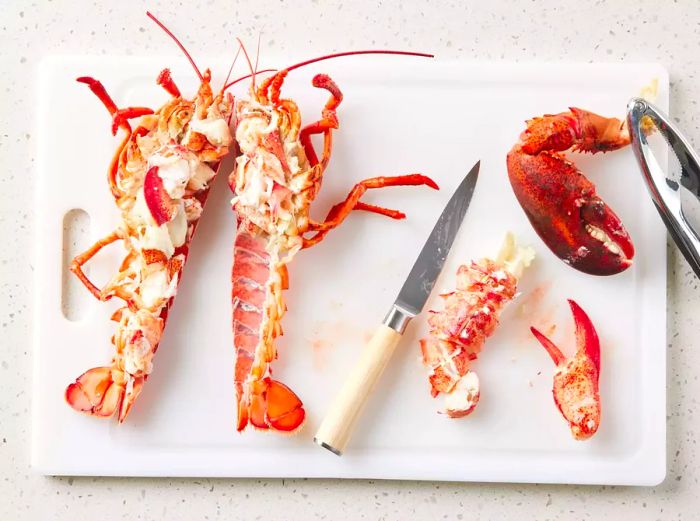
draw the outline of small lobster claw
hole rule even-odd
[[[601,411],[599,392],[600,354],[600,345],[597,333],[590,319],[580,306],[572,300],[568,300],[575,320],[576,330],[577,351],[574,357],[567,359],[555,344],[535,328],[531,328],[532,332],[547,351],[557,366],[554,376],[553,389],[554,400],[561,413],[569,424],[573,437],[578,440],[585,440],[594,435],[599,427]]]
[[[596,193],[595,185],[581,173],[574,163],[566,159],[563,152],[567,150],[596,153],[614,150],[630,144],[629,134],[623,123],[615,118],[605,118],[584,110],[573,108],[568,112],[536,118],[528,122],[527,128],[507,156],[507,167],[510,181],[515,195],[535,230],[553,253],[577,270],[594,275],[611,275],[626,270],[632,263],[634,246],[620,219]]]

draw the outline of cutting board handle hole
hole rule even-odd
[[[65,214],[63,220],[62,296],[61,301],[61,310],[66,319],[72,321],[79,321],[86,315],[91,297],[89,293],[76,277],[69,270],[70,264],[73,258],[87,249],[90,245],[90,216],[83,209],[72,209]],[[89,265],[83,268],[85,275],[89,276]]]

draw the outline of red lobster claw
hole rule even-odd
[[[615,118],[605,118],[584,110],[572,108],[568,112],[531,119],[517,144],[512,148],[507,157],[508,174],[515,195],[537,233],[554,254],[576,269],[593,275],[609,275],[619,273],[631,265],[634,252],[632,241],[619,218],[596,193],[595,187],[562,152],[569,150],[595,153],[615,150],[630,143],[629,133],[623,123]]]
[[[561,413],[569,424],[573,437],[578,440],[584,440],[593,436],[599,427],[601,411],[599,392],[600,354],[600,345],[597,333],[590,319],[580,306],[572,300],[568,300],[575,320],[576,330],[577,351],[574,357],[567,359],[555,344],[535,328],[530,329],[550,355],[557,367],[554,377],[553,390],[554,400]]]

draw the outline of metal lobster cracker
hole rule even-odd
[[[627,120],[633,149],[652,199],[670,234],[697,276],[700,277],[700,240],[697,230],[700,205],[700,158],[681,131],[671,122],[670,118],[649,102],[641,98],[633,98],[628,105]],[[684,194],[693,195],[689,199]]]

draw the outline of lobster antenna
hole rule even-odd
[[[248,77],[252,77],[252,88],[255,89],[255,80],[256,72],[251,62],[250,58],[244,45],[240,38],[237,38],[243,50],[243,52],[249,66],[250,72],[251,70],[251,75]]]
[[[226,90],[232,86],[246,79],[250,78],[254,75],[252,74],[248,74],[231,81],[231,82],[225,85],[224,90]],[[264,69],[259,71],[255,72],[255,75],[263,74],[269,72],[277,72],[278,69]]]
[[[241,47],[239,43],[239,46],[233,60],[229,69],[225,80],[224,81],[222,89],[222,93],[226,88],[231,75],[232,71],[241,51]]]
[[[373,54],[398,55],[414,56],[430,58],[434,58],[434,54],[406,51],[384,50],[361,50],[357,51],[350,51],[330,54],[300,62],[286,68],[287,72],[316,62],[345,56]]]
[[[405,51],[383,50],[361,50],[359,51],[350,51],[331,54],[311,59],[298,63],[286,68],[289,71],[317,62],[345,56],[372,54],[399,55],[413,56],[430,58],[434,58],[433,54]],[[224,89],[226,89],[241,81],[257,74],[276,71],[278,69],[265,69],[239,78],[227,84]],[[249,67],[253,70],[249,59]],[[253,80],[253,89],[255,85]],[[245,54],[245,47],[243,49]]]
[[[256,54],[256,57],[254,69],[255,74],[257,74],[258,65],[260,52],[260,45],[261,43],[262,29],[259,33],[258,38]]]
[[[201,73],[195,62],[190,54],[176,36],[161,22],[150,12],[148,10],[146,13],[149,18],[150,18],[162,29],[170,36],[183,52],[193,67],[200,80],[200,81],[204,81],[203,75]]]

